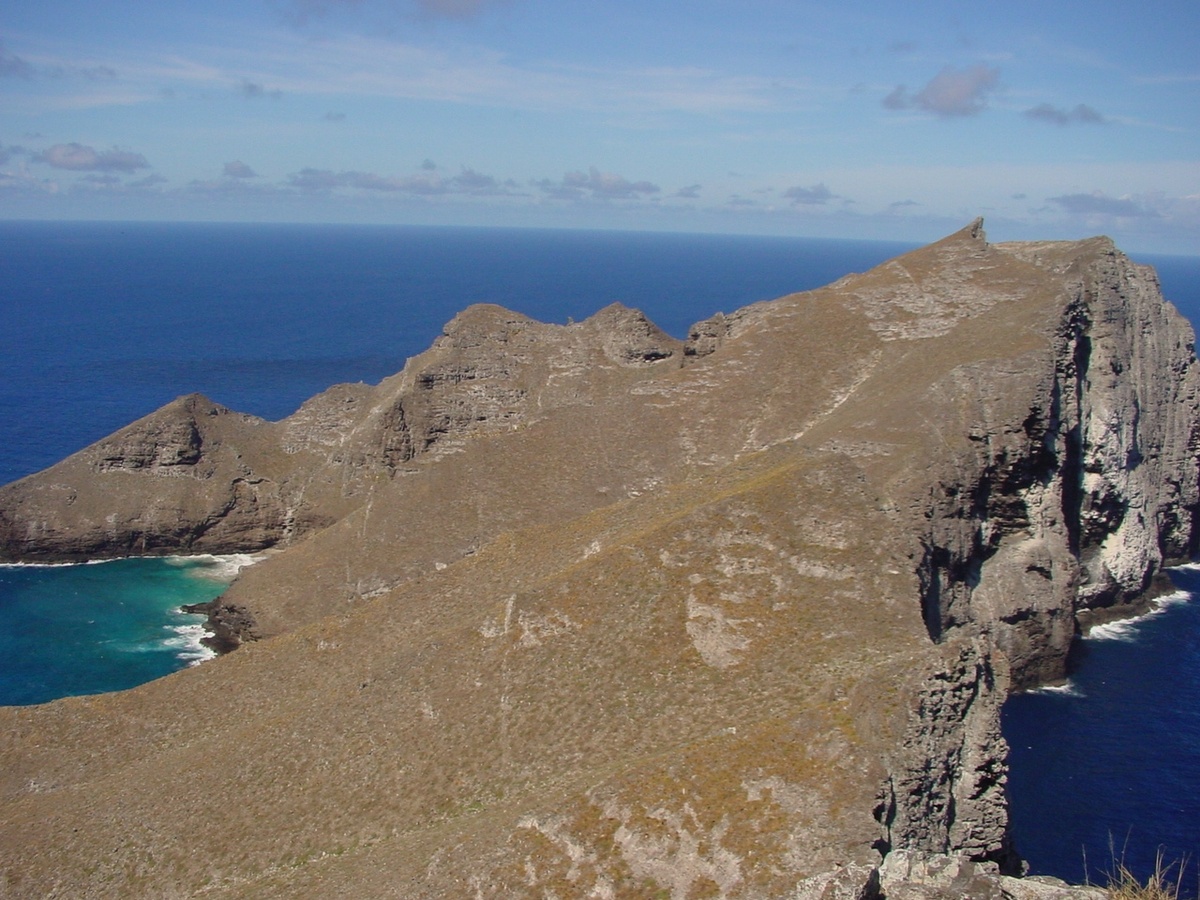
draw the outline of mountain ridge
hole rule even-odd
[[[213,612],[241,618],[238,652],[129,692],[0,712],[0,799],[13,845],[0,851],[12,895],[321,896],[331,883],[363,895],[714,896],[857,896],[904,896],[902,860],[954,858],[985,880],[1019,865],[1008,834],[999,707],[1009,690],[1062,677],[1080,620],[1138,609],[1165,562],[1195,551],[1200,384],[1190,327],[1163,301],[1151,272],[1125,259],[1107,240],[992,246],[978,221],[946,239],[824,288],[710,317],[679,342],[620,305],[568,326],[544,325],[496,306],[469,307],[432,346],[379,386],[334,386],[277,424],[240,416],[196,396],[183,398],[46,472],[0,489],[0,547],[12,559],[140,550],[281,549],[242,575]],[[154,799],[185,771],[177,810]],[[204,729],[189,734],[195,709],[213,711]],[[190,853],[189,833],[205,835],[202,858]]]

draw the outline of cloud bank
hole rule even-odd
[[[73,142],[64,144],[55,144],[34,156],[33,160],[56,168],[77,171],[118,172],[132,173],[138,170],[151,167],[143,155],[115,148],[107,151],[98,151],[91,147]]]
[[[1159,215],[1153,210],[1141,206],[1131,199],[1110,197],[1098,192],[1089,194],[1080,193],[1063,195],[1048,198],[1049,201],[1055,203],[1068,213],[1080,215],[1099,215],[1123,218],[1155,218]]]
[[[643,198],[660,192],[659,186],[647,181],[634,182],[618,174],[603,172],[593,165],[587,173],[577,171],[567,172],[559,183],[544,179],[533,184],[549,196],[561,199],[597,199],[618,200]]]

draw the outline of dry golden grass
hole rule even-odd
[[[1168,863],[1160,850],[1156,857],[1154,870],[1143,882],[1126,865],[1123,858],[1115,859],[1108,877],[1107,889],[1111,900],[1178,900],[1186,866],[1186,859]]]

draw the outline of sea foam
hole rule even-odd
[[[1152,600],[1150,608],[1141,615],[1093,626],[1084,637],[1090,640],[1125,641],[1133,641],[1137,639],[1141,623],[1164,612],[1168,607],[1189,602],[1192,596],[1189,591],[1179,590]],[[1188,566],[1195,570],[1195,566]]]
[[[168,564],[189,568],[189,574],[199,578],[226,583],[233,581],[241,570],[265,559],[268,553],[251,554],[238,553],[217,555],[205,554],[186,556],[172,556],[165,559]]]
[[[1061,696],[1076,697],[1082,697],[1086,696],[1082,690],[1072,681],[1069,679],[1061,684],[1047,685],[1039,686],[1031,689],[1026,693],[1039,694],[1049,694]]]
[[[165,625],[166,630],[172,632],[176,636],[165,639],[163,645],[176,650],[176,658],[187,663],[189,667],[198,665],[202,662],[217,657],[217,653],[202,643],[203,639],[209,635],[203,624]]]

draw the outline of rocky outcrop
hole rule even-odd
[[[898,850],[887,857],[880,867],[848,866],[804,880],[790,896],[788,900],[965,900],[1106,900],[1108,892],[1103,889],[1070,885],[1056,878],[1039,876],[1020,878],[1001,874],[995,863],[980,863],[966,856]]]
[[[87,559],[142,554],[261,549],[279,542],[285,531],[286,490],[272,467],[253,453],[273,426],[261,420],[233,412],[195,393],[181,398],[46,471],[0,489],[0,558],[26,560]]]
[[[1007,746],[1000,731],[999,710],[1010,684],[1004,656],[993,654],[985,643],[978,640],[952,649],[943,666],[938,666],[924,684],[905,735],[889,760],[889,775],[876,813],[884,829],[884,849],[898,848],[940,854],[957,853],[974,860],[991,861],[1011,873],[1021,868],[1008,834],[1005,788]]]
[[[1062,678],[1078,620],[1115,608],[1118,615],[1136,611],[1165,561],[1185,559],[1191,554],[1197,498],[1198,384],[1192,330],[1162,302],[1152,271],[1129,262],[1102,238],[1089,243],[1086,267],[1055,245],[1020,245],[1011,252],[1063,273],[1067,294],[1033,393],[1009,393],[1014,382],[1029,381],[1025,372],[982,364],[953,372],[949,383],[935,384],[933,401],[970,395],[982,403],[982,417],[958,422],[973,442],[969,457],[950,461],[931,488],[919,561],[926,624],[935,641],[960,628],[989,633],[1009,658],[1017,689]]]
[[[429,349],[379,385],[336,386],[278,424],[241,417],[197,397],[185,398],[46,472],[0,490],[0,541],[9,559],[271,545],[281,551],[243,573],[210,615],[244,649],[126,693],[0,711],[0,871],[11,896],[328,897],[331,888],[358,896],[984,897],[1081,898],[1063,885],[1010,878],[1020,866],[1008,833],[1000,706],[1010,689],[1061,676],[1081,619],[1138,604],[1164,563],[1195,548],[1200,381],[1189,326],[1160,298],[1152,273],[1129,262],[1105,240],[991,246],[977,222],[945,240],[824,288],[710,318],[676,342],[635,311],[613,305],[585,322],[549,326],[492,305],[469,307]],[[196,729],[195,711],[221,709]]]

